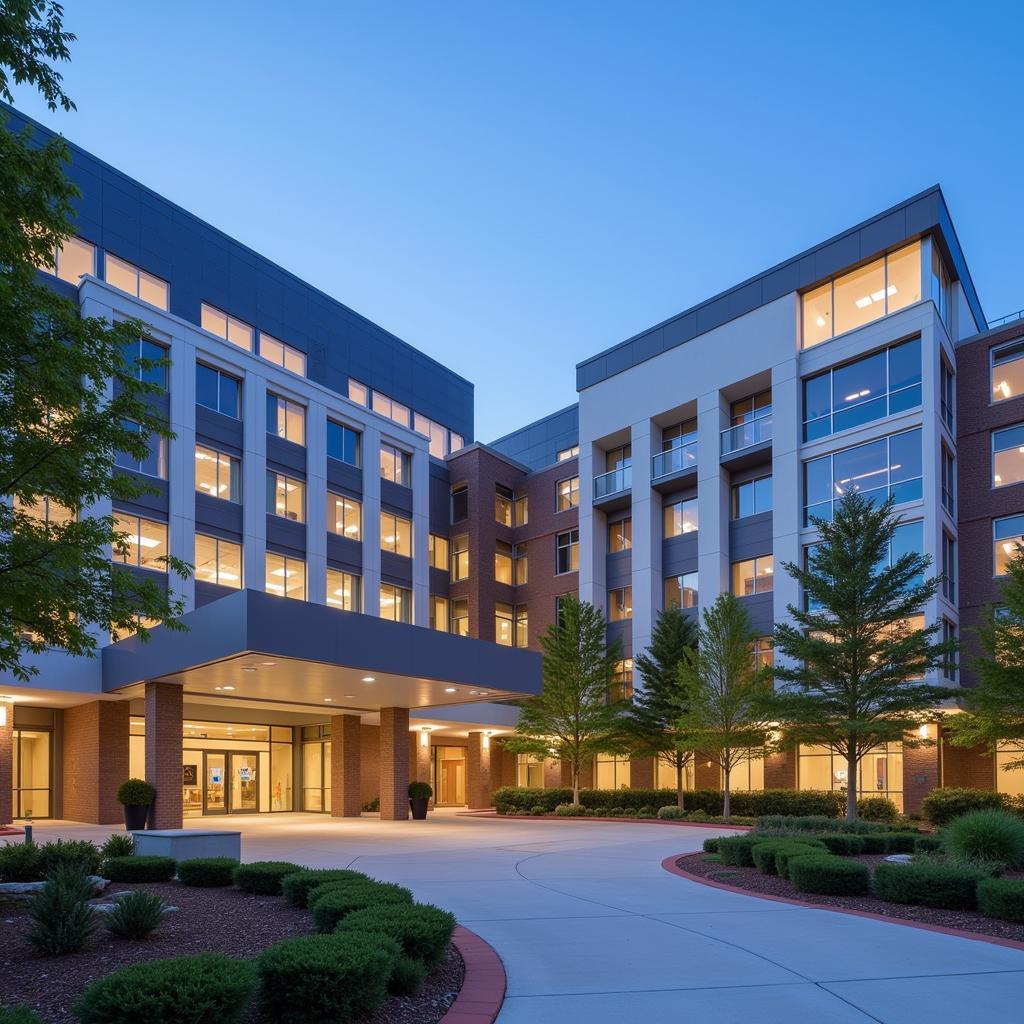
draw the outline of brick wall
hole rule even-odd
[[[335,715],[331,719],[331,817],[359,817],[363,804],[361,788],[361,728],[359,715]]]
[[[363,806],[380,797],[380,763],[379,759],[380,737],[380,730],[378,726],[364,724],[360,725],[360,781],[361,801]]]
[[[67,819],[98,824],[113,824],[123,821],[123,811],[116,798],[117,789],[129,776],[129,701],[93,701],[65,709],[63,717],[63,801],[62,816]],[[179,730],[177,749],[177,772],[179,791],[181,782],[181,735]]]
[[[940,749],[937,743],[931,746],[911,747],[904,745],[903,752],[903,808],[905,814],[920,814],[922,800],[931,790],[940,784]]]
[[[180,828],[182,824],[182,756],[183,688],[173,683],[147,682],[145,686],[145,754],[146,780],[156,788],[156,798],[150,817],[150,826],[157,828]]]
[[[382,708],[380,712],[379,747],[380,769],[380,815],[382,820],[407,820],[409,811],[408,798],[409,768],[409,712],[407,708]]]
[[[965,748],[954,746],[944,736],[941,749],[942,785],[948,788],[958,787],[989,790],[996,789],[996,771],[995,758],[991,751],[981,747]]]
[[[764,789],[795,789],[797,784],[797,751],[790,750],[780,752],[770,755],[765,759],[764,770]]]
[[[492,755],[500,752],[482,732],[471,731],[468,736],[466,777],[467,803],[470,809],[486,808],[492,806],[491,795],[494,787],[492,780]]]

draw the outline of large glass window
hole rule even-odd
[[[611,554],[632,549],[632,521],[631,516],[608,523],[608,549]]]
[[[469,636],[469,610],[468,599],[463,598],[461,599],[452,599],[451,604],[451,633],[455,635],[464,636]]]
[[[354,541],[361,541],[361,518],[362,506],[359,501],[348,496],[330,492],[326,494],[327,507],[327,531]]]
[[[921,430],[918,428],[804,462],[804,526],[811,525],[810,516],[816,516],[828,520],[832,518],[833,504],[850,491],[859,491],[871,500],[885,500],[892,494],[897,504],[921,499],[922,492]]]
[[[107,252],[105,256],[105,278],[108,283],[121,290],[137,297],[146,302],[165,310],[169,309],[169,286],[167,282]]]
[[[47,729],[13,728],[12,766],[13,800],[12,812],[15,819],[35,819],[52,817],[53,811],[51,804],[52,786],[52,732]]]
[[[142,460],[127,452],[118,452],[115,458],[115,463],[118,467],[161,479],[167,479],[167,437],[150,431],[146,438],[148,452]],[[142,425],[125,420],[124,427],[133,433],[142,433]]]
[[[357,575],[328,566],[326,574],[326,602],[329,606],[342,610],[353,612],[361,611],[361,578]]]
[[[951,604],[955,604],[956,596],[956,577],[957,573],[956,550],[956,540],[943,530],[942,537],[941,566],[942,576],[942,590],[943,594]]]
[[[430,595],[429,602],[429,628],[447,633],[450,627],[449,606],[449,599],[439,595]]]
[[[297,522],[305,522],[305,482],[274,471],[268,470],[266,474],[266,494],[268,514],[279,516]]]
[[[56,249],[52,263],[40,265],[39,269],[77,286],[82,276],[89,275],[96,276],[96,246],[77,236],[71,236]]]
[[[941,320],[949,330],[951,324],[952,294],[951,280],[945,264],[941,257],[936,242],[932,241],[931,295]]]
[[[803,382],[804,404],[804,441],[810,441],[916,407],[921,404],[921,342],[916,338],[807,379]]]
[[[529,642],[528,635],[528,606],[525,604],[515,605],[514,640],[514,645],[518,648],[526,648]]]
[[[664,608],[670,608],[690,609],[698,607],[698,573],[695,571],[687,573],[666,577],[663,584],[664,588]]]
[[[113,561],[142,568],[163,572],[167,572],[166,558],[168,554],[168,524],[118,512],[114,517],[115,531],[125,535],[126,549],[121,553],[115,548],[112,552]]]
[[[732,563],[732,591],[735,597],[743,597],[772,591],[774,566],[773,556],[769,554],[753,559]]]
[[[1008,770],[1006,766],[1011,762],[1019,760],[1024,752],[1021,745],[1017,743],[998,744],[995,753],[995,772],[996,780],[995,787],[997,791],[1017,798],[1024,797],[1024,770],[1019,768]]]
[[[857,794],[860,798],[874,796],[890,799],[901,809],[903,804],[903,754],[901,742],[891,742],[874,749],[862,758],[858,767]],[[800,745],[798,757],[798,787],[803,790],[846,791],[848,784],[848,768],[846,760],[826,747]]]
[[[627,756],[619,756],[607,754],[598,754],[595,760],[595,788],[610,790],[630,788],[630,778],[631,762]]]
[[[1024,543],[1024,515],[1016,515],[993,520],[994,566],[994,575],[1006,575],[1008,562],[1013,558]]]
[[[197,363],[196,368],[196,403],[201,406],[234,418],[240,418],[240,382],[235,378],[219,370]]]
[[[610,622],[627,620],[632,618],[632,586],[613,589],[608,591],[608,618]]]
[[[381,478],[406,487],[411,487],[411,460],[409,454],[392,445],[381,443],[379,456]]]
[[[766,476],[732,485],[732,519],[740,519],[773,510],[773,479],[771,475]]]
[[[397,622],[412,623],[412,590],[388,583],[380,583],[380,617],[386,619]]]
[[[993,351],[991,376],[992,392],[992,402],[999,402],[1020,396],[1024,391],[1024,340]]]
[[[522,526],[527,525],[529,521],[529,504],[527,495],[517,495],[515,498],[515,526]]]
[[[696,497],[688,499],[678,500],[664,506],[663,511],[664,539],[692,533],[698,530],[698,502]]]
[[[168,352],[167,348],[147,338],[141,337],[126,344],[122,350],[130,375],[143,382],[154,384],[166,391],[167,385],[167,366]]]
[[[451,579],[456,582],[469,578],[470,572],[469,535],[460,535],[451,539]]]
[[[495,642],[504,646],[513,646],[514,616],[514,610],[511,604],[496,601],[495,608]]]
[[[634,692],[633,683],[633,673],[634,665],[632,657],[617,660],[614,664],[611,684],[608,695],[609,702],[618,702],[631,700]]]
[[[203,445],[197,444],[195,448],[195,491],[217,498],[234,502],[239,501],[240,461],[236,458]]]
[[[578,560],[579,532],[577,528],[569,531],[556,535],[556,574],[561,574],[578,571]]]
[[[267,551],[265,558],[265,589],[268,593],[293,599],[304,600],[306,595],[306,568],[304,560]]]
[[[1003,487],[1024,481],[1024,423],[992,432],[993,461],[993,487]]]
[[[195,538],[195,580],[207,582],[239,590],[242,585],[242,549],[240,544],[223,539],[196,533]]]
[[[558,451],[556,458],[557,462],[567,461],[567,460],[578,457],[579,453],[579,445],[575,445],[568,448]]]
[[[544,767],[543,760],[536,755],[528,754],[517,754],[516,775],[516,785],[521,788],[544,788]]]
[[[656,478],[691,469],[696,465],[697,455],[697,418],[692,418],[663,428],[661,452],[652,457],[652,476]]]
[[[327,420],[327,456],[353,466],[360,466],[360,433],[354,429],[331,420]]]
[[[301,376],[306,376],[306,354],[300,350],[280,341],[265,333],[259,332],[259,355],[263,358]]]
[[[459,522],[468,518],[468,485],[464,484],[460,484],[452,487],[451,492],[451,500],[450,504],[451,512],[451,521],[453,524]]]
[[[494,574],[496,582],[508,585],[513,585],[513,549],[511,544],[501,541],[496,541],[494,559]]]
[[[578,506],[579,500],[579,476],[573,477],[557,481],[556,486],[556,511],[564,511]]]
[[[431,533],[428,539],[428,554],[430,567],[446,572],[450,572],[449,551],[449,540],[445,537]]]
[[[408,519],[390,512],[380,511],[380,536],[381,550],[390,552],[406,557],[412,557],[412,522]]]
[[[305,445],[305,409],[297,403],[269,392],[266,396],[267,410],[267,432],[299,445]]]
[[[410,411],[408,407],[375,390],[373,390],[371,400],[371,404],[374,411],[407,428],[411,426]]]
[[[753,666],[755,671],[772,667],[774,663],[774,655],[773,638],[770,636],[763,636],[755,639],[752,650],[752,658]]]
[[[514,585],[519,586],[528,584],[528,548],[526,543],[520,543],[513,546],[513,553],[512,551],[513,563]]]
[[[251,326],[206,303],[202,303],[201,310],[201,328],[247,351],[253,351],[254,331]]]
[[[364,407],[368,407],[370,398],[370,389],[365,385],[355,380],[350,378],[348,386],[348,396],[350,400]]]
[[[940,361],[940,405],[942,419],[951,433],[955,435],[955,373],[948,365],[944,357]]]
[[[955,486],[956,482],[954,458],[943,443],[941,451],[941,496],[942,504],[951,517],[955,517]]]
[[[513,494],[512,489],[497,483],[495,497],[495,518],[496,522],[507,527],[513,527]]]

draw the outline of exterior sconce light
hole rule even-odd
[[[929,728],[928,724],[921,724],[918,728],[918,734],[919,738],[923,739],[927,739],[929,734]]]
[[[421,727],[420,734],[420,743],[421,747],[427,747],[429,744],[429,738],[430,728],[425,726],[426,727]]]

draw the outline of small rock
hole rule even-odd
[[[113,903],[91,903],[90,906],[95,912],[102,914],[107,914],[113,912],[117,907],[117,905]]]
[[[913,859],[912,855],[904,853],[888,855],[884,858],[886,862],[897,864],[910,864]]]

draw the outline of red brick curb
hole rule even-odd
[[[774,901],[808,909],[820,910],[864,918],[996,945],[1024,951],[1024,942],[957,929],[852,909],[824,905],[793,898],[764,894],[716,881],[688,872],[675,862],[681,858],[701,856],[700,852],[667,857],[661,863],[662,868],[675,875],[706,886],[759,899]]]
[[[552,814],[538,815],[515,815],[511,814],[501,815],[492,810],[464,811],[456,812],[457,816],[464,816],[484,818],[491,820],[519,820],[573,822],[636,823],[705,828],[725,828],[736,831],[747,832],[756,826],[712,823],[653,818],[578,816],[561,816]]]
[[[7,836],[24,835],[24,830],[16,827],[10,827],[0,826],[0,836]]]
[[[506,975],[501,961],[494,949],[477,934],[460,925],[455,928],[452,941],[462,956],[465,966],[464,982],[453,1004],[441,1019],[441,1024],[493,1024],[501,1008],[506,988]]]

